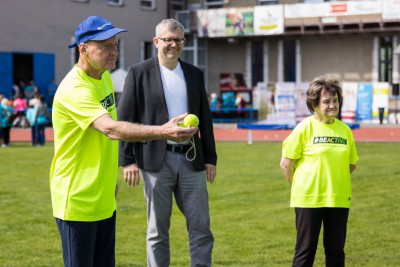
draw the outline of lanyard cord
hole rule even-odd
[[[189,141],[190,141],[191,145],[191,146],[186,153],[186,155],[185,155],[187,160],[189,161],[193,161],[196,157],[196,151],[195,146],[194,137],[192,136]],[[193,158],[190,159],[188,155],[189,155],[189,153],[192,149],[194,152]]]

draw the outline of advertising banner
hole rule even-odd
[[[269,93],[267,90],[267,84],[263,82],[258,82],[256,87],[252,90],[253,103],[252,107],[258,110],[258,119],[261,120],[266,120],[269,112],[268,112],[270,108],[269,103]]]
[[[197,31],[199,37],[219,37],[242,36],[265,35],[276,35],[283,34],[284,30],[284,19],[301,18],[322,18],[320,19],[333,18],[340,16],[378,14],[382,14],[383,18],[390,19],[396,19],[400,18],[400,0],[396,0],[372,1],[358,1],[338,2],[316,3],[302,3],[296,4],[274,5],[248,7],[208,9],[196,11],[197,17]]]
[[[343,15],[361,15],[374,14],[378,14],[382,13],[382,2],[380,1],[373,0],[371,1],[348,1],[347,4],[347,9],[345,14]],[[333,7],[336,3],[336,5],[340,5],[340,4],[336,2],[331,4],[331,13],[333,11]]]
[[[341,113],[342,121],[346,123],[351,124],[358,122],[379,122],[379,108],[384,108],[384,117],[388,117],[389,97],[389,83],[376,83],[372,84],[368,83],[342,82],[343,101]],[[311,114],[306,104],[306,94],[309,84],[305,82],[300,83],[284,82],[273,84],[273,91],[267,90],[273,101],[267,105],[270,107],[275,107],[273,111],[269,110],[267,118],[270,123],[287,124],[296,124]],[[259,84],[260,88],[264,87]],[[257,99],[258,95],[254,97]]]
[[[343,122],[348,123],[354,123],[356,120],[357,99],[358,83],[352,82],[351,82],[343,82],[342,87],[343,99],[343,103],[341,111],[341,118]]]
[[[235,36],[254,35],[253,25],[254,15],[252,6],[247,8],[228,8],[227,11],[226,17],[225,36]]]
[[[299,4],[290,4],[284,5],[284,18],[295,18],[318,17],[341,16],[352,15],[380,14],[382,11],[382,3],[379,1],[350,1],[346,2],[319,3]]]
[[[290,124],[294,125],[296,122],[296,112],[295,89],[295,83],[286,82],[282,83],[276,83],[275,100],[276,114],[277,122],[280,124]]]
[[[297,84],[296,85],[295,93],[296,105],[296,123],[298,123],[304,119],[305,118],[311,115],[310,111],[308,109],[306,102],[306,94],[309,84],[310,83],[299,83]]]
[[[382,4],[383,5],[382,12],[382,16],[383,20],[396,20],[400,18],[400,0],[384,0]]]
[[[225,27],[226,13],[226,9],[211,9],[207,10],[197,10],[197,31],[199,37],[218,37],[225,36]]]
[[[282,34],[284,31],[283,5],[270,5],[266,6],[254,6],[254,35],[275,35]]]
[[[323,3],[315,3],[311,4],[303,3],[302,4],[298,4],[284,5],[284,17],[287,18],[296,18],[315,17],[322,17],[329,13],[329,6]]]
[[[372,84],[368,84],[360,83],[358,84],[357,99],[357,121],[362,122],[370,122],[372,119],[372,94],[373,96]]]
[[[389,90],[390,86],[389,83],[373,83],[373,92],[372,111],[373,121],[377,122],[379,118],[379,110],[380,108],[384,110],[384,117],[387,117],[388,113],[389,99]]]

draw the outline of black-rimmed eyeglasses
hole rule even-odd
[[[168,45],[172,45],[174,43],[178,45],[184,45],[186,41],[186,39],[185,38],[179,39],[168,38],[164,38],[156,37],[159,39],[163,41]]]

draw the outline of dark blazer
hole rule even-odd
[[[165,99],[158,59],[155,57],[130,67],[125,82],[124,88],[117,107],[118,115],[118,120],[123,121],[135,122],[147,125],[161,125],[169,121],[169,117]],[[198,132],[194,137],[196,149],[196,157],[193,163],[194,170],[200,171],[205,169],[205,163],[216,165],[217,159],[211,114],[209,107],[208,100],[205,88],[204,76],[202,71],[193,65],[180,61],[186,82],[188,102],[187,112],[193,114],[199,117],[200,124],[199,125],[200,138]],[[135,163],[137,163],[140,169],[148,171],[158,171],[161,167],[165,157],[166,151],[166,140],[154,140],[156,141],[138,142],[120,142],[119,149],[119,165],[124,166]]]

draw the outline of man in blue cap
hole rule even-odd
[[[188,140],[199,128],[181,128],[177,124],[186,114],[178,116],[160,126],[147,126],[117,120],[114,92],[109,71],[115,68],[115,64],[118,57],[118,40],[116,35],[127,30],[114,27],[108,20],[93,15],[85,19],[77,28],[75,34],[76,43],[72,44],[69,48],[77,47],[79,52],[79,61],[62,81],[55,95],[53,105],[53,120],[55,153],[50,170],[50,183],[53,212],[58,228],[62,243],[64,266],[115,266],[115,233],[116,211],[118,144],[116,140],[135,141],[144,141],[158,139],[166,139],[178,141]]]

